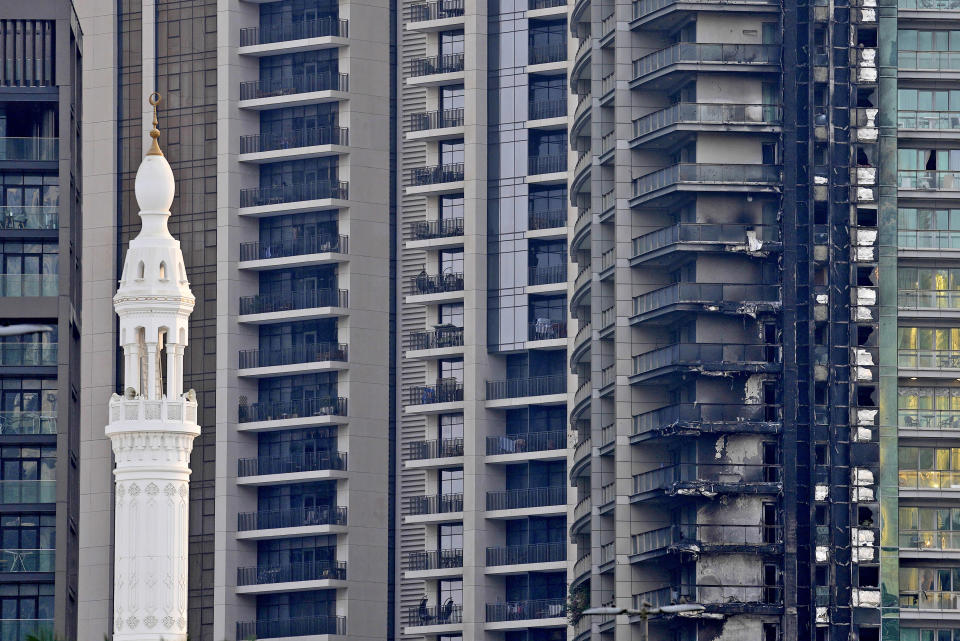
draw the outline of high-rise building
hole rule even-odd
[[[77,602],[80,428],[81,228],[81,137],[81,29],[70,0],[39,0],[30,3],[8,0],[0,3],[0,48],[4,58],[0,71],[0,363],[0,638],[11,641],[32,634],[55,634],[68,639],[76,636]]]

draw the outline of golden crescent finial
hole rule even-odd
[[[153,127],[150,133],[152,139],[152,144],[150,149],[147,153],[147,155],[157,155],[162,156],[163,154],[159,146],[158,141],[160,134],[158,127],[157,106],[162,100],[161,95],[155,91],[149,95],[148,102],[153,108]]]

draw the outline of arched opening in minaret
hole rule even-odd
[[[168,357],[167,338],[168,332],[166,328],[160,328],[158,332],[157,352],[156,356],[157,362],[156,366],[157,378],[157,394],[158,398],[163,396],[166,392],[163,382],[167,380],[168,368]]]
[[[163,281],[166,280],[166,266],[165,262],[161,262],[159,268],[159,280]]]
[[[140,261],[138,265],[137,274],[137,278],[139,279],[143,279],[145,274],[145,265],[143,261]]]

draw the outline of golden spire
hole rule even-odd
[[[146,155],[163,155],[158,143],[158,139],[160,135],[160,131],[158,129],[157,106],[161,101],[161,97],[159,93],[155,91],[148,98],[148,102],[153,108],[153,129],[149,132],[152,139],[152,144],[150,149]]]

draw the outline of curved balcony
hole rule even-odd
[[[686,437],[705,434],[751,433],[760,434],[774,434],[780,431],[782,424],[782,409],[779,405],[751,404],[687,403],[667,406],[659,409],[634,415],[632,443],[650,439],[675,436]]]
[[[703,313],[716,313],[734,315],[748,315],[752,317],[759,313],[777,311],[780,306],[780,292],[778,286],[710,283],[675,283],[633,298],[633,314],[631,324],[644,322],[657,323],[673,323],[681,316]]]
[[[409,12],[409,21],[413,23],[461,17],[464,15],[464,4],[463,0],[437,0],[439,1],[417,3],[410,5]]]
[[[698,132],[724,132],[773,133],[779,130],[782,119],[782,108],[778,105],[714,103],[696,103],[682,102],[633,120],[633,140],[630,144],[668,148],[677,146],[681,141]]]
[[[22,206],[6,205],[0,207],[0,230],[9,230],[54,231],[59,229],[58,205]]]
[[[588,378],[580,383],[574,395],[573,404],[570,414],[571,423],[573,423],[581,418],[590,408],[592,397],[592,381]]]
[[[447,494],[445,495],[413,496],[407,498],[407,515],[422,515],[439,514],[458,513],[463,511],[463,494]]]
[[[576,536],[585,526],[589,524],[592,511],[592,497],[588,494],[580,499],[574,507],[573,516],[573,520],[570,527],[570,532],[571,536]]]
[[[0,436],[5,435],[57,435],[57,411],[0,411]]]
[[[580,250],[586,238],[590,237],[593,219],[591,210],[588,208],[578,208],[578,215],[575,221],[570,243],[569,252],[571,255]]]
[[[443,458],[459,457],[464,455],[464,442],[463,438],[447,438],[412,442],[408,443],[406,460],[411,461],[419,461]]]
[[[407,609],[407,625],[412,627],[452,625],[462,623],[462,606],[454,604],[451,600],[445,604],[436,606],[412,606]]]
[[[680,42],[633,61],[633,78],[630,88],[664,91],[672,90],[698,73],[721,73],[728,72],[740,74],[745,72],[778,73],[780,64],[781,45],[709,43],[696,43]]]
[[[455,218],[453,219],[448,219],[424,221],[416,221],[411,224],[410,229],[411,239],[415,241],[430,240],[461,237],[464,235],[464,218]]]
[[[574,281],[573,286],[572,294],[570,298],[570,308],[573,309],[581,304],[581,299],[585,299],[589,298],[590,290],[593,279],[593,271],[590,265],[587,266],[580,270]],[[589,300],[585,300],[582,304],[589,305]]]
[[[782,549],[783,535],[781,526],[717,524],[683,524],[664,527],[632,536],[632,555],[631,562],[635,562],[659,558],[667,554],[748,554],[752,555],[763,554],[771,555],[780,553]]]
[[[347,525],[347,508],[336,506],[317,506],[309,507],[238,513],[238,531],[242,532],[260,530],[328,525]]]
[[[566,449],[566,432],[562,430],[551,430],[499,436],[488,436],[486,440],[486,455],[493,456],[539,452]]]
[[[237,567],[237,586],[248,586],[295,582],[329,580],[346,580],[346,563],[341,561],[316,561],[308,563],[293,563],[284,565],[241,567]]]
[[[638,607],[645,602],[655,607],[679,603],[698,603],[704,605],[707,613],[718,615],[725,614],[777,614],[783,610],[783,587],[778,585],[750,585],[738,584],[734,585],[701,583],[675,585],[633,595],[633,606]]]
[[[302,159],[339,154],[347,151],[334,149],[332,147],[347,147],[349,143],[349,129],[339,127],[319,127],[320,128],[294,130],[283,134],[258,134],[242,136],[240,140],[240,160],[261,163]]]
[[[269,243],[259,242],[242,243],[240,247],[240,262],[263,261],[300,256],[310,256],[316,254],[333,253],[348,254],[348,237],[328,234],[314,234],[299,238],[290,238]],[[284,266],[292,264],[291,261],[273,261]],[[318,264],[308,261],[297,261],[296,264]]]
[[[418,58],[411,60],[409,70],[409,77],[420,77],[432,75],[455,73],[464,71],[464,54],[460,53],[458,54],[449,54]]]
[[[510,490],[504,490],[488,491],[486,495],[486,507],[487,511],[526,509],[553,506],[566,505],[567,490],[566,486],[551,486]]]
[[[574,339],[570,353],[570,367],[572,369],[579,363],[588,358],[592,350],[592,328],[590,323],[582,323]]]
[[[566,599],[559,598],[557,599],[544,599],[491,603],[486,604],[486,623],[503,622],[516,622],[530,620],[553,618],[566,618]]]
[[[570,584],[570,592],[575,587],[583,583],[592,576],[592,554],[589,552],[579,558],[574,564],[572,571],[573,578]]]
[[[728,372],[758,373],[779,371],[780,354],[778,346],[762,344],[706,343],[679,343],[633,356],[633,374],[630,383],[637,383],[672,374]]]
[[[426,571],[463,568],[463,549],[440,549],[442,550],[420,551],[410,552],[407,556],[407,571]]]
[[[262,639],[321,635],[346,635],[346,618],[341,616],[311,616],[307,617],[298,617],[270,620],[238,621],[236,625],[236,639]]]
[[[55,557],[56,551],[52,549],[17,549],[5,548],[0,550],[0,572],[6,573],[43,572],[55,572]]]
[[[566,375],[553,375],[490,381],[486,381],[486,397],[488,401],[566,394]]]
[[[585,469],[590,466],[592,457],[592,439],[588,437],[577,442],[574,447],[569,470],[569,477],[572,483],[587,470]]]
[[[753,224],[680,223],[645,234],[633,239],[633,255],[630,262],[631,266],[670,266],[688,258],[686,252],[726,252],[738,248],[750,249],[754,252],[766,252],[778,250],[782,247],[778,226]]]
[[[573,121],[570,127],[569,134],[570,140],[574,140],[581,135],[581,131],[585,131],[586,136],[590,134],[589,130],[584,130],[587,124],[591,121],[592,115],[592,96],[589,92],[580,96],[574,111]]]
[[[536,100],[530,102],[528,106],[528,121],[546,120],[557,118],[565,118],[567,114],[567,98],[559,98],[557,99]]]
[[[347,38],[349,34],[348,21],[332,17],[324,17],[311,20],[304,20],[296,22],[284,21],[277,24],[261,27],[244,28],[240,30],[240,47],[247,47],[299,40],[329,37]]]
[[[755,164],[724,164],[682,163],[664,168],[633,179],[633,195],[630,206],[666,206],[679,197],[692,192],[722,192],[726,193],[767,192],[772,193],[776,191],[781,182],[781,170],[779,166]]]
[[[239,366],[240,370],[279,367],[291,365],[304,365],[328,362],[347,362],[348,358],[347,344],[331,343],[318,343],[311,345],[306,345],[290,348],[266,350],[244,350],[239,353]],[[275,375],[284,374],[287,370],[276,370]],[[270,375],[267,373],[257,373],[253,375]]]
[[[572,173],[571,186],[573,191],[577,191],[580,185],[584,185],[588,182],[593,169],[593,164],[594,156],[589,149],[579,154]]]
[[[55,367],[57,363],[58,343],[22,342],[0,343],[0,366],[7,367]]]
[[[325,73],[295,75],[273,80],[259,80],[242,82],[240,86],[240,101],[246,101],[292,97],[298,94],[314,94],[320,92],[349,92],[349,78],[347,74],[329,72]],[[270,106],[292,106],[291,101],[284,101],[272,101]],[[266,108],[268,104],[263,104],[262,107]],[[292,103],[301,104],[297,100]],[[301,100],[307,100],[304,96]]]
[[[942,170],[915,170],[899,169],[897,173],[898,181],[898,191],[903,192],[955,192],[960,191],[960,171]]]
[[[33,162],[31,161],[54,162],[59,159],[59,138],[51,137],[0,137],[0,161]]]
[[[566,543],[559,542],[555,543],[545,543],[522,545],[486,547],[486,563],[487,567],[541,563],[551,563],[562,562],[566,560]]]
[[[592,39],[588,37],[581,40],[575,53],[572,65],[570,65],[569,86],[576,89],[581,82],[590,83],[592,68]]]
[[[348,183],[343,181],[316,181],[314,182],[297,183],[290,185],[276,185],[246,189],[242,189],[240,193],[240,207],[245,208],[273,206],[277,213],[286,213],[289,209],[300,210],[307,205],[299,205],[295,207],[280,207],[278,206],[321,200],[346,200],[350,197]]]
[[[239,312],[241,316],[331,307],[348,308],[349,298],[348,291],[340,289],[313,289],[244,296],[239,299]]]
[[[544,45],[530,46],[528,50],[528,65],[537,65],[554,63],[566,61],[567,53],[566,43],[553,43]]]
[[[312,417],[347,416],[348,406],[347,399],[342,397],[324,397],[272,402],[261,402],[250,404],[240,404],[238,410],[238,422],[242,423],[299,419]]]
[[[697,496],[709,498],[719,494],[777,494],[781,488],[781,466],[769,464],[705,463],[681,463],[666,466],[633,476],[633,492],[631,500],[635,501],[658,497]]]
[[[463,327],[449,326],[439,326],[432,330],[426,330],[411,333],[408,338],[408,351],[443,349],[464,346],[464,332]]]
[[[463,383],[455,380],[448,380],[446,381],[439,381],[434,385],[415,386],[410,388],[408,394],[408,405],[426,405],[442,403],[463,402]]]
[[[464,111],[461,107],[457,109],[451,109],[412,113],[409,118],[409,129],[410,133],[424,132],[445,129],[464,127]]]
[[[633,19],[632,28],[644,27],[661,30],[672,30],[675,25],[686,19],[691,12],[717,11],[732,12],[766,13],[779,11],[779,5],[772,0],[633,0]]]
[[[313,453],[292,454],[287,456],[246,458],[238,460],[238,477],[245,477],[284,474],[290,474],[314,471],[329,470],[345,471],[347,467],[347,452],[317,452]]]

